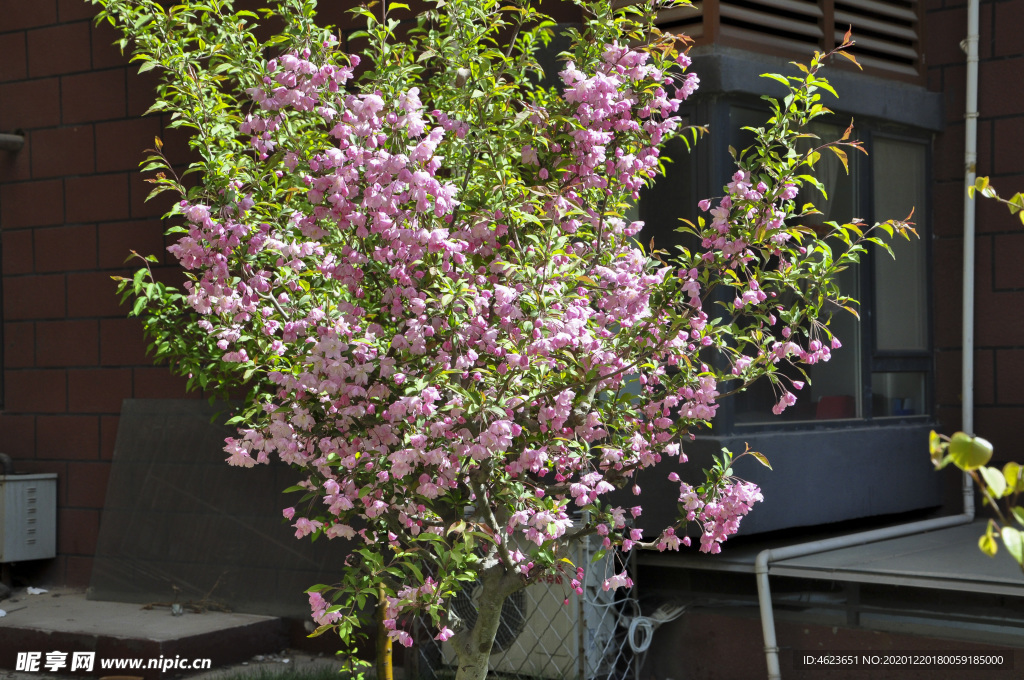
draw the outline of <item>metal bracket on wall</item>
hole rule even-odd
[[[0,133],[0,150],[3,150],[16,153],[22,149],[24,145],[24,135],[20,134],[12,134]]]

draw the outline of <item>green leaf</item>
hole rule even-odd
[[[1024,526],[1024,507],[1016,506],[1011,509],[1011,512],[1017,522],[1023,526]]]
[[[980,467],[979,472],[985,483],[988,488],[990,494],[995,498],[1001,498],[1007,491],[1006,481],[1001,471],[995,468],[989,467]]]
[[[1007,550],[1019,564],[1024,564],[1024,537],[1019,530],[1011,527],[1003,527],[1001,530],[1001,536],[1003,543]]]
[[[998,550],[998,546],[992,534],[990,533],[986,533],[979,538],[979,547],[982,552],[990,557],[994,557]]]
[[[1009,462],[1003,468],[1003,475],[1005,479],[1007,487],[1007,493],[1022,491],[1022,482],[1024,482],[1024,467],[1015,462]]]
[[[763,78],[768,78],[779,82],[788,88],[790,87],[790,83],[788,79],[780,74],[768,73],[764,73],[759,76]]]
[[[970,436],[962,432],[957,432],[951,438],[949,446],[949,454],[952,461],[958,468],[967,471],[978,469],[989,461],[993,454],[993,448],[990,442],[982,438]]]
[[[754,451],[747,451],[751,455],[763,465],[769,469],[772,469],[770,464],[766,456],[760,452]]]
[[[849,174],[849,167],[847,155],[844,151],[835,146],[830,146],[829,149],[840,159],[847,174]]]

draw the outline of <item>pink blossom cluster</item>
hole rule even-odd
[[[343,92],[352,68],[316,62],[309,52],[287,54],[269,62],[261,85],[248,92],[260,109],[239,125],[258,159],[281,154],[269,184],[294,197],[270,213],[251,194],[266,187],[231,185],[238,199],[219,209],[195,201],[180,204],[187,232],[170,250],[193,275],[188,300],[228,362],[265,373],[272,388],[253,424],[226,441],[229,464],[250,467],[277,456],[308,474],[301,486],[319,498],[314,504],[284,511],[297,536],[320,535],[397,548],[450,536],[443,518],[476,504],[496,503],[502,487],[474,481],[482,471],[520,491],[499,501],[512,509],[500,522],[471,517],[461,521],[492,535],[514,570],[529,580],[549,567],[538,553],[572,531],[571,505],[591,511],[607,546],[619,543],[627,550],[644,537],[629,524],[641,511],[607,502],[610,492],[635,482],[636,473],[671,456],[686,461],[678,440],[686,427],[715,417],[719,384],[707,365],[693,359],[713,343],[698,270],[674,272],[642,255],[628,239],[643,226],[606,214],[594,200],[613,188],[629,195],[653,176],[658,143],[678,125],[673,114],[697,84],[696,76],[683,77],[672,95],[664,89],[673,79],[650,65],[646,52],[610,44],[591,74],[570,63],[562,74],[572,130],[547,125],[551,113],[535,107],[529,111],[546,148],[523,143],[519,169],[524,183],[547,179],[536,168],[560,170],[540,203],[528,197],[499,209],[472,208],[447,164],[473,131],[453,113],[427,109],[416,86],[400,91]],[[432,605],[447,588],[429,578],[407,585],[386,601],[389,635],[406,645],[412,638],[397,624],[402,612]],[[719,500],[702,505],[701,521],[713,530],[715,545],[738,526],[740,492],[728,489]],[[315,591],[309,599],[316,622],[328,626],[341,616]],[[292,132],[301,123],[315,130],[324,143],[304,146]],[[676,310],[651,302],[668,287],[682,291]],[[606,421],[596,399],[618,398],[614,425]],[[552,238],[562,239],[552,252],[540,252]],[[687,542],[667,532],[661,543]],[[643,399],[621,398],[630,389],[638,390]],[[605,587],[628,583],[618,574]]]
[[[679,118],[673,115],[681,103],[695,91],[699,82],[695,74],[685,74],[680,85],[670,96],[662,85],[673,81],[648,62],[648,53],[617,44],[607,45],[597,72],[591,75],[581,72],[571,61],[559,75],[566,87],[564,95],[566,101],[576,105],[575,117],[581,127],[572,132],[569,151],[572,161],[566,168],[569,183],[578,183],[585,188],[606,188],[613,178],[635,194],[653,176],[658,157],[658,147],[666,136],[678,127]],[[642,131],[648,143],[635,152],[630,152],[617,144],[620,133],[638,133]],[[651,82],[655,83],[652,97],[640,106],[639,89]],[[524,147],[524,161],[540,164],[533,147]],[[684,69],[691,62],[682,54],[678,62]]]
[[[710,493],[706,492],[701,493],[685,482],[681,482],[677,474],[670,472],[669,479],[680,483],[679,502],[686,513],[686,521],[697,521],[702,528],[700,551],[717,555],[721,550],[721,543],[738,531],[741,519],[752,509],[754,503],[764,500],[757,485],[745,481],[734,480]],[[678,550],[680,544],[690,546],[690,538],[686,536],[680,537],[676,535],[674,529],[670,528],[661,533],[657,546],[659,550]]]

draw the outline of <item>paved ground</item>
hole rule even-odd
[[[44,653],[55,650],[66,652],[96,650],[97,659],[130,657],[153,658],[166,653],[168,658],[178,654],[187,658],[224,658],[225,647],[233,648],[233,663],[202,672],[172,670],[159,674],[158,678],[190,678],[196,680],[221,680],[227,676],[263,678],[278,671],[310,669],[325,666],[336,670],[341,668],[341,662],[328,654],[309,654],[281,648],[283,636],[265,636],[263,648],[247,647],[261,630],[280,623],[272,617],[210,611],[196,613],[187,610],[176,616],[166,607],[144,608],[138,604],[90,601],[82,590],[54,588],[45,593],[31,594],[24,589],[16,589],[9,599],[0,601],[0,609],[6,613],[0,617],[0,680],[94,680],[105,676],[134,674],[128,670],[99,670],[86,675],[54,675],[42,672],[16,672],[14,660],[18,652],[36,651]]]

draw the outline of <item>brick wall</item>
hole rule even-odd
[[[130,250],[164,256],[163,226],[159,218],[170,200],[146,203],[147,186],[136,171],[143,152],[163,127],[161,118],[140,116],[152,101],[154,78],[138,75],[113,46],[114,30],[90,22],[95,8],[81,0],[0,0],[0,132],[24,131],[26,146],[17,154],[0,151],[0,236],[3,252],[4,403],[0,416],[0,450],[13,456],[21,470],[59,473],[59,559],[42,565],[27,565],[31,579],[87,584],[122,399],[184,397],[183,382],[147,362],[140,328],[117,304],[111,275],[127,273],[124,261]],[[935,342],[937,413],[946,432],[959,427],[963,142],[965,58],[958,44],[965,37],[966,5],[962,0],[927,0],[925,21],[929,88],[944,93],[948,128],[936,138],[933,173]],[[1024,229],[1001,205],[978,202],[976,431],[993,440],[1001,457],[1014,457],[1015,424],[1024,419],[1024,284]],[[1024,0],[982,0],[979,147],[978,174],[989,175],[1004,194],[1024,189],[1024,91],[1018,84],[1024,69]],[[186,157],[181,136],[165,135],[166,148],[175,159]]]
[[[926,3],[926,47],[929,89],[944,92],[947,128],[936,138],[933,171],[935,344],[936,348],[936,396],[939,418],[945,432],[960,428],[963,217],[963,202],[966,58],[958,43],[966,37],[966,3],[962,0],[931,0]],[[1021,222],[998,203],[983,199],[977,201],[976,286],[975,431],[994,442],[998,458],[1020,458],[1020,447],[1015,445],[1018,425],[1024,418],[1024,236]],[[989,176],[999,191],[1007,196],[1024,189],[1024,91],[1018,86],[1024,74],[1024,0],[982,0],[980,17],[979,74],[978,174]]]
[[[185,397],[183,381],[148,363],[140,327],[118,304],[111,275],[127,273],[126,258],[131,250],[164,256],[162,215],[168,201],[144,203],[148,187],[137,172],[139,162],[163,126],[160,118],[140,116],[153,101],[153,78],[140,77],[112,43],[116,36],[110,27],[93,25],[94,7],[83,0],[0,0],[0,132],[23,131],[26,146],[16,154],[0,151],[0,231],[3,253],[4,391],[0,425],[0,450],[13,456],[19,471],[58,472],[58,560],[20,566],[15,575],[32,580],[87,585],[123,398]],[[167,145],[181,159],[185,146],[172,136]]]

